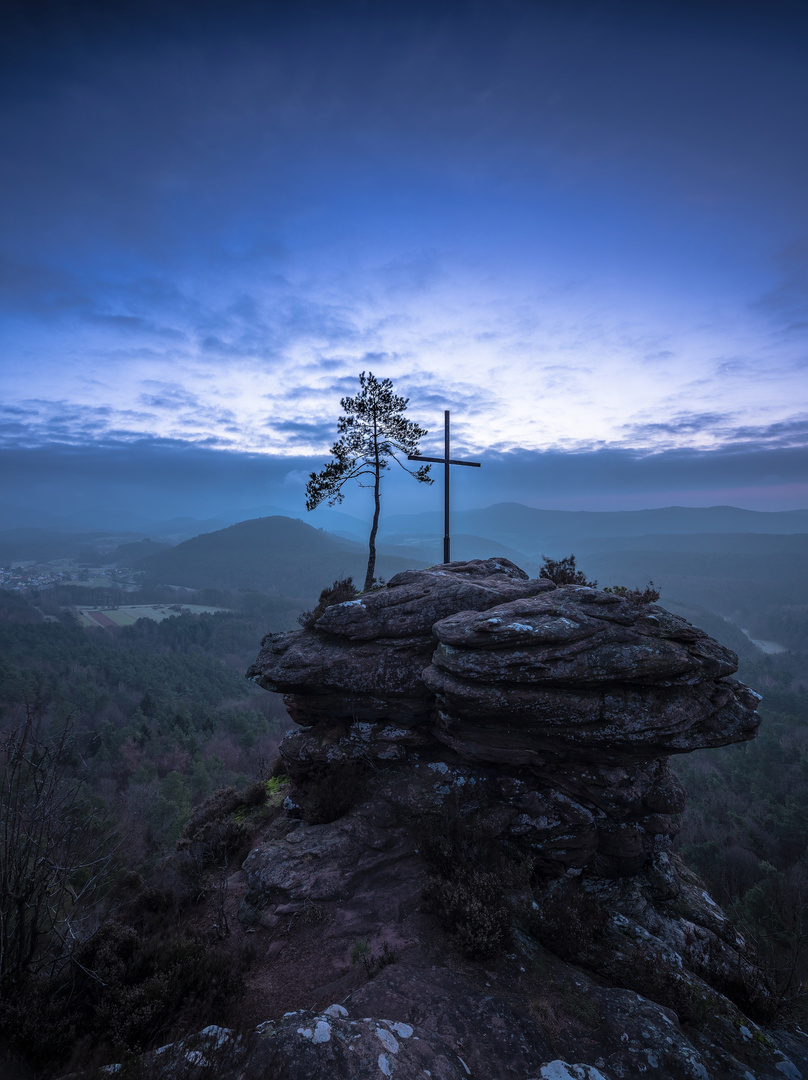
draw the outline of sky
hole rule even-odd
[[[359,371],[390,378],[409,402],[409,416],[429,429],[422,452],[441,450],[443,410],[451,409],[455,453],[483,461],[482,470],[456,469],[456,506],[483,506],[505,499],[572,510],[727,504],[770,510],[808,507],[808,16],[801,2],[499,2],[248,3],[237,0],[111,4],[44,1],[9,6],[0,50],[0,503],[65,513],[215,514],[266,503],[302,511],[305,479],[328,459],[343,396],[357,391]],[[438,508],[442,495],[401,475],[386,485],[387,506],[398,511]],[[356,490],[344,507],[361,515],[368,494]]]

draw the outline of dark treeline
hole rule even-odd
[[[294,624],[294,602],[245,594],[235,596],[219,593],[183,595],[184,603],[231,604],[233,609],[208,615],[178,615],[160,622],[142,619],[133,626],[109,630],[81,629],[68,612],[58,621],[27,622],[18,599],[5,605],[16,614],[15,620],[0,620],[0,731],[14,726],[31,710],[41,717],[44,731],[61,729],[68,721],[86,781],[110,812],[120,832],[127,864],[139,868],[152,861],[175,843],[192,806],[225,784],[245,785],[274,754],[284,712],[279,698],[251,686],[243,676],[265,632]],[[55,589],[36,599],[42,611],[58,610]],[[151,593],[133,602],[159,602]]]
[[[808,693],[803,685],[806,656],[790,653],[741,661],[739,677],[763,695],[759,710],[762,720],[757,740],[670,759],[689,795],[678,846],[687,863],[703,877],[714,897],[743,932],[753,938],[776,976],[786,1009],[794,1009],[804,1019],[808,1003],[801,987],[808,986],[808,732]]]
[[[286,715],[280,698],[257,689],[243,676],[266,631],[289,628],[299,610],[291,600],[248,593],[183,594],[181,601],[227,608],[214,614],[184,615],[107,630],[81,628],[59,602],[81,590],[67,587],[27,599],[18,594],[0,593],[0,919],[0,1075],[12,1068],[21,1075],[48,1076],[132,1055],[206,1023],[225,1021],[238,993],[244,956],[226,947],[227,925],[214,911],[197,926],[187,913],[204,905],[245,856],[252,832],[268,812],[269,776]],[[170,600],[153,592],[125,599],[143,603]]]

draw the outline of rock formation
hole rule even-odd
[[[264,1029],[296,1078],[295,1045],[307,1077],[421,1076],[526,1077],[798,1078],[806,1049],[758,1026],[772,1017],[772,994],[753,951],[671,849],[686,795],[668,766],[668,756],[754,738],[757,695],[735,680],[736,656],[663,607],[595,589],[532,579],[504,558],[399,573],[383,588],[327,609],[312,629],[267,636],[248,676],[267,690],[281,692],[297,728],[287,733],[280,750],[290,785],[285,809],[244,863],[243,922],[271,936],[296,917],[314,919],[306,944],[284,941],[272,954],[281,985],[277,1012],[295,1012]],[[363,942],[367,981],[358,989],[350,954]],[[405,1026],[423,1045],[392,1037],[396,1024]]]
[[[410,774],[432,777],[437,762],[485,790],[487,803],[498,810],[501,834],[526,850],[544,873],[555,875],[584,868],[601,876],[618,877],[636,871],[670,849],[685,795],[667,767],[667,755],[753,738],[757,730],[756,695],[730,677],[737,667],[735,656],[698,629],[661,608],[583,586],[556,587],[546,579],[531,580],[509,561],[490,559],[399,574],[385,588],[327,609],[312,630],[269,636],[248,675],[265,689],[283,692],[290,716],[301,726],[280,748],[290,775],[300,785],[312,770],[351,760],[366,760],[376,765],[408,762]]]

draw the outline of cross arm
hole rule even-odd
[[[429,457],[410,454],[408,460],[429,462],[441,464],[446,464],[448,459],[444,458]],[[481,463],[449,459],[448,465],[460,465],[472,467],[481,467]]]

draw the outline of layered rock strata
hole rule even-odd
[[[666,764],[668,755],[750,739],[757,731],[756,695],[731,677],[737,666],[735,655],[689,623],[656,605],[582,586],[557,587],[545,579],[532,579],[508,560],[492,558],[397,574],[386,587],[327,609],[312,629],[268,636],[248,676],[266,689],[281,692],[298,730],[287,735],[280,749],[289,773],[303,788],[311,772],[340,762],[366,760],[377,768],[398,766],[401,805],[418,813],[431,803],[438,767],[452,768],[453,784],[475,790],[477,810],[488,815],[503,838],[528,852],[537,870],[551,876],[580,871],[612,878],[633,873],[653,860],[663,867],[686,797]]]
[[[668,755],[752,738],[757,728],[756,695],[734,680],[735,655],[662,608],[596,590],[533,580],[502,558],[399,574],[386,587],[326,610],[313,629],[268,637],[249,676],[262,687],[283,693],[297,727],[285,736],[280,750],[291,780],[285,813],[271,823],[239,874],[241,924],[266,941],[273,988],[260,1029],[269,1056],[280,1055],[290,1078],[455,1076],[595,1080],[777,1080],[808,1075],[808,1039],[757,1026],[772,1016],[772,994],[752,949],[670,847],[686,795],[668,767]],[[368,965],[364,978],[354,962],[361,944]]]

